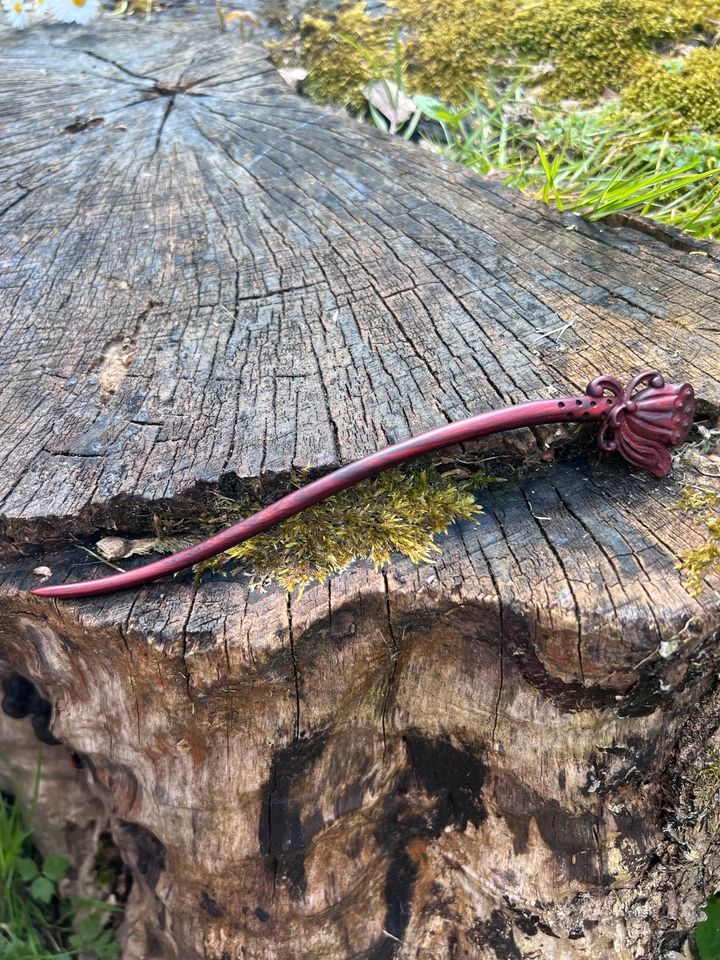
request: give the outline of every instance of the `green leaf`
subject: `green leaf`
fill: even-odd
[[[70,865],[68,859],[56,854],[52,854],[45,859],[42,870],[43,875],[53,881],[57,882],[63,879],[66,875]]]
[[[34,899],[46,904],[50,902],[55,892],[55,887],[52,881],[42,876],[38,876],[30,886],[30,892]]]
[[[714,895],[708,901],[704,909],[707,918],[696,927],[695,938],[700,960],[717,960],[720,955],[720,897]]]
[[[19,858],[16,863],[16,869],[21,878],[27,883],[33,880],[39,873],[38,867],[35,861],[29,858]]]
[[[405,140],[410,140],[413,135],[422,116],[422,111],[418,109],[416,111],[404,130],[402,135]]]
[[[389,127],[388,123],[377,108],[372,104],[368,104],[370,113],[374,123],[377,128],[388,133]]]
[[[98,938],[92,941],[91,948],[95,953],[99,960],[115,960],[119,955],[119,945],[114,942],[111,931],[105,930]]]
[[[466,116],[471,110],[471,107],[466,108],[459,111],[453,111],[446,106],[437,98],[422,94],[414,94],[413,99],[417,107],[429,118],[450,126],[457,126],[462,118]]]
[[[28,948],[27,944],[13,938],[11,942],[6,943],[2,941],[2,952],[0,955],[3,960],[29,960]],[[12,937],[12,934],[7,935]]]
[[[98,937],[102,930],[104,920],[99,913],[93,912],[82,919],[78,925],[78,933],[87,940]]]
[[[543,200],[548,203],[550,192],[554,195],[559,210],[563,212],[563,203],[559,192],[556,183],[557,172],[562,159],[561,155],[556,156],[551,166],[548,162],[547,156],[540,143],[537,146],[538,153],[547,181],[543,190]]]

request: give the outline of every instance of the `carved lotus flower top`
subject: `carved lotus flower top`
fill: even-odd
[[[664,378],[655,371],[647,371],[633,378],[625,388],[615,377],[601,376],[592,381],[587,388],[586,394],[597,399],[608,392],[616,399],[599,432],[598,445],[603,451],[617,451],[628,461],[651,472],[658,477],[665,477],[670,470],[672,463],[669,449],[685,440],[692,425],[695,411],[694,391],[690,383],[666,384]]]

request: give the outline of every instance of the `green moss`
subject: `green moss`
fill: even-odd
[[[686,487],[676,507],[685,513],[697,516],[706,526],[709,538],[702,546],[682,555],[678,566],[686,578],[686,589],[695,596],[702,592],[705,578],[709,573],[720,566],[720,517],[714,516],[714,511],[720,504],[720,494],[713,491],[700,490],[692,487]]]
[[[695,23],[707,21],[706,11],[701,15],[699,8],[710,4],[694,4],[695,10],[677,11],[686,5],[673,0],[541,0],[524,4],[513,19],[518,52],[531,60],[549,60],[555,68],[545,86],[545,92],[549,97],[595,100],[608,88],[618,91],[657,61],[652,51],[658,42],[684,37],[693,32]]]
[[[392,60],[390,40],[391,24],[387,18],[374,18],[369,16],[362,1],[348,5],[341,5],[334,14],[306,15],[301,22],[301,59],[308,72],[304,85],[306,92],[319,102],[332,102],[359,110],[364,109],[366,102],[361,90],[372,79],[389,71]]]
[[[626,101],[630,107],[646,110],[651,109],[664,109],[675,114],[685,126],[696,125],[709,132],[720,132],[720,100],[716,94],[720,86],[720,49],[699,47],[683,60],[670,65],[657,62],[646,65],[636,81],[626,90]]]
[[[712,37],[716,34],[720,23],[720,3],[716,0],[673,0],[668,5],[668,12],[671,36],[678,38],[688,36],[694,33],[704,33]]]
[[[555,69],[545,85],[544,93],[551,98],[570,98],[595,101],[608,88],[619,91],[661,62],[658,53],[670,42],[686,39],[705,30],[712,35],[716,32],[715,20],[720,18],[720,2],[716,0],[581,0],[528,0],[514,18],[515,41],[518,52],[531,60],[549,60]]]
[[[707,542],[700,547],[686,553],[681,558],[679,568],[686,577],[686,588],[691,594],[698,595],[703,591],[705,577],[720,565],[720,519],[707,519],[707,525],[710,536]]]
[[[513,0],[445,0],[440,8],[435,0],[394,0],[390,15],[371,18],[363,2],[342,5],[332,14],[325,12],[304,16],[301,23],[301,57],[309,72],[305,87],[314,98],[364,109],[362,89],[370,79],[391,74],[393,28],[398,26],[402,40],[402,57],[411,91],[437,95],[452,105],[465,100],[467,91],[485,92],[489,75],[517,71],[523,64],[550,63],[552,72],[543,76],[544,94],[552,99],[596,100],[608,87],[619,91],[634,81],[661,72],[659,53],[672,43],[704,30],[712,36],[720,19],[720,0],[527,0],[519,5]]]
[[[512,43],[512,14],[515,4],[510,0],[444,0],[441,10],[435,0],[395,0],[395,4],[406,38],[406,50],[411,86],[417,91],[439,95],[445,102],[456,103],[464,101],[468,90],[485,92],[488,73],[510,54]]]
[[[713,491],[708,491],[689,486],[685,487],[675,509],[685,513],[698,513],[712,507],[720,506],[720,494]]]
[[[481,473],[463,481],[442,477],[435,469],[427,468],[409,472],[391,469],[289,519],[273,530],[255,537],[200,566],[199,575],[205,570],[249,569],[252,587],[259,589],[275,581],[289,591],[299,588],[301,592],[311,582],[324,580],[358,558],[370,559],[377,569],[389,563],[393,550],[403,554],[415,563],[427,562],[439,549],[433,539],[456,520],[475,518],[481,511],[471,492],[493,481]],[[222,508],[235,519],[251,512],[246,502],[223,501]]]

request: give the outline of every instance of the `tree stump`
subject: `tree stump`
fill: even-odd
[[[85,550],[110,531],[148,532],[158,508],[183,517],[205,508],[217,491],[250,489],[270,501],[305,466],[319,473],[423,429],[503,404],[579,391],[599,372],[626,378],[647,367],[694,384],[705,418],[718,412],[720,264],[717,250],[639,220],[608,226],[567,217],[423,150],[305,101],[287,89],[262,51],[197,22],[106,22],[91,29],[58,26],[2,36],[2,112],[6,131],[0,184],[3,462],[0,473],[3,554],[0,645],[4,687],[3,756],[21,765],[14,731],[33,722],[49,756],[77,750],[87,766],[76,775],[101,809],[134,878],[124,957],[292,960],[296,958],[652,958],[676,956],[718,879],[717,850],[701,819],[688,814],[689,784],[720,724],[717,577],[699,598],[688,594],[676,565],[681,552],[703,544],[703,528],[676,509],[680,482],[642,476],[571,429],[523,431],[477,444],[513,479],[484,495],[482,522],[453,527],[432,566],[398,561],[379,573],[363,562],[298,596],[251,592],[243,576],[194,582],[191,574],[135,591],[84,602],[55,602],[29,596],[38,564],[51,566],[55,582],[103,572]],[[64,815],[49,762],[41,802],[52,820]]]

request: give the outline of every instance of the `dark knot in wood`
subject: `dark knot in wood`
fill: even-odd
[[[679,444],[686,438],[692,425],[695,412],[695,399],[693,387],[689,383],[667,384],[662,375],[655,371],[647,371],[636,375],[625,388],[615,377],[601,376],[593,380],[587,387],[587,396],[600,399],[609,392],[614,400],[609,408],[609,414],[602,424],[598,436],[598,446],[604,451],[616,451],[632,464],[647,470],[658,477],[666,477],[672,466],[670,448]]]

